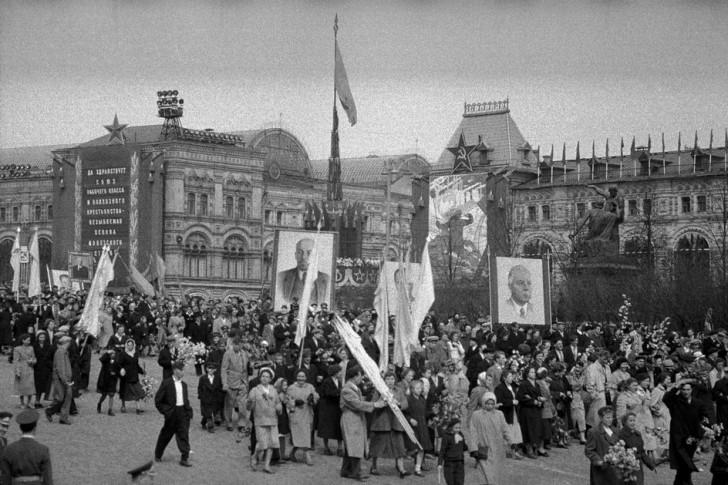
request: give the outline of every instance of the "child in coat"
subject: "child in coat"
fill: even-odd
[[[221,377],[217,372],[218,365],[214,362],[206,362],[206,374],[199,377],[198,386],[198,397],[200,400],[200,404],[202,419],[201,425],[210,433],[214,433],[215,415],[219,413],[223,394]]]
[[[462,431],[461,422],[457,419],[453,419],[448,425],[443,436],[438,459],[438,473],[443,473],[445,481],[447,485],[464,485],[464,455],[467,448]]]

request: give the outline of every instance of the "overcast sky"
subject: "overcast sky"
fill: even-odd
[[[339,41],[360,120],[351,128],[341,113],[341,157],[402,153],[416,150],[434,163],[461,119],[464,103],[510,98],[512,116],[533,146],[567,143],[570,157],[577,139],[588,145],[596,138],[600,153],[608,136],[616,147],[620,136],[646,143],[647,134],[666,132],[668,149],[674,148],[679,129],[690,143],[696,129],[706,144],[710,129],[716,129],[716,144],[722,144],[728,116],[728,2],[721,0],[454,0],[450,1],[198,0],[155,1],[135,0],[0,0],[0,143],[1,147],[78,143],[103,134],[117,112],[120,122],[135,125],[156,124],[156,92],[161,89],[179,89],[185,101],[184,126],[228,131],[281,125],[302,140],[312,158],[326,158],[329,152],[333,75],[333,18],[337,11],[340,19]]]

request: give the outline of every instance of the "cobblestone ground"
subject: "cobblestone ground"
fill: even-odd
[[[73,417],[71,426],[47,422],[43,417],[39,424],[37,438],[51,449],[55,485],[116,484],[129,483],[126,471],[152,459],[157,435],[163,421],[151,402],[144,404],[145,413],[141,415],[118,413],[119,401],[115,401],[116,417],[96,413],[97,394],[91,391],[77,399],[80,415]],[[200,427],[199,402],[196,397],[196,378],[191,367],[186,378],[195,415],[190,431],[192,468],[178,466],[179,453],[173,440],[168,447],[162,463],[155,464],[154,485],[194,484],[218,485],[249,484],[309,484],[324,485],[355,482],[339,477],[340,459],[315,453],[313,466],[290,464],[274,467],[275,474],[271,476],[250,470],[247,440],[236,444],[234,434],[218,428],[215,434],[204,432]],[[566,450],[554,449],[548,459],[513,461],[509,460],[503,484],[532,485],[550,484],[567,485],[583,485],[588,483],[588,463],[578,442]],[[379,466],[382,476],[370,477],[367,482],[373,485],[409,483],[418,484],[438,484],[434,460],[428,462],[432,469],[422,478],[411,476],[402,481],[396,474],[393,461],[385,459]],[[12,368],[3,355],[0,364],[0,408],[18,413],[18,400],[12,387]],[[673,476],[667,465],[661,465],[657,474],[646,471],[646,484],[662,485],[672,483]],[[466,485],[483,484],[482,476],[473,468],[473,463],[469,458],[466,462]],[[144,358],[143,362],[151,376],[161,379],[161,371],[154,358]],[[695,485],[710,484],[710,475],[708,471],[694,475]],[[98,359],[94,356],[90,389],[95,390]],[[14,422],[8,439],[13,442],[19,435],[18,426]],[[323,444],[317,440],[319,451]],[[702,468],[709,469],[709,462]],[[412,469],[411,461],[407,466]]]

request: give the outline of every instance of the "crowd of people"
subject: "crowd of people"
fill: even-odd
[[[680,331],[667,321],[652,325],[630,323],[628,317],[609,323],[554,324],[546,329],[521,325],[491,325],[486,319],[430,312],[419,330],[421,346],[413,348],[408,365],[389,365],[381,374],[390,391],[385,395],[376,390],[335,329],[327,305],[313,306],[307,314],[305,338],[296,346],[298,304],[274,310],[270,297],[251,301],[153,298],[133,293],[105,297],[102,328],[114,329],[98,340],[87,337],[77,324],[84,304],[84,293],[65,293],[54,290],[33,301],[6,295],[0,302],[0,347],[13,363],[15,390],[22,408],[17,420],[30,423],[41,408],[47,419],[68,425],[78,410],[73,399],[83,392],[98,392],[97,412],[113,416],[134,402],[134,413],[145,413],[144,401],[152,398],[164,421],[154,453],[159,461],[172,437],[176,437],[182,466],[190,466],[189,427],[198,408],[199,424],[208,432],[226,431],[249,444],[251,468],[273,474],[277,465],[291,461],[314,466],[317,438],[323,454],[342,456],[341,476],[358,480],[386,472],[381,462],[391,460],[399,478],[440,473],[448,485],[463,484],[465,464],[470,456],[487,484],[502,484],[503,470],[518,460],[548,460],[552,449],[583,445],[593,484],[644,483],[643,466],[651,470],[667,462],[676,472],[674,484],[691,485],[691,473],[710,468],[714,484],[728,482],[728,377],[724,371],[728,339],[725,330]],[[340,314],[361,337],[362,348],[377,363],[381,353],[374,338],[374,329],[386,320],[392,341],[394,321],[367,310],[340,310]],[[43,484],[51,469],[15,469],[0,435],[0,484],[16,476],[34,476]],[[192,405],[183,376],[186,368],[195,369],[198,406]],[[163,379],[159,387],[146,377],[152,356],[161,368]],[[620,446],[639,460],[630,470],[615,457]],[[90,382],[91,365],[100,365],[95,390]],[[0,424],[8,427],[11,413],[4,412]],[[397,406],[406,420],[402,421],[391,407]]]

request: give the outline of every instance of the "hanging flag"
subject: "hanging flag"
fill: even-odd
[[[166,265],[163,258],[155,251],[151,256],[150,267],[150,276],[149,280],[156,285],[156,292],[163,296],[165,295],[165,285]]]
[[[620,159],[619,176],[620,180],[622,177],[623,168],[624,154],[624,140],[622,136],[621,138],[620,153]]]
[[[155,292],[154,287],[136,268],[133,264],[130,264],[129,269],[129,276],[133,284],[144,294],[148,296],[155,296]]]
[[[331,150],[328,169],[327,200],[342,200],[343,196],[343,191],[341,181],[341,166],[339,148],[338,124],[339,122],[336,106],[334,103],[333,112],[333,125],[331,135]]]
[[[576,150],[576,154],[575,159],[576,157],[577,173],[577,181],[581,180],[580,179],[580,143],[578,140]]]
[[[374,334],[374,339],[378,346],[380,351],[379,368],[383,371],[387,369],[389,362],[389,298],[387,277],[384,270],[385,266],[383,262],[381,263],[378,284],[375,292],[373,306],[378,316]]]
[[[335,89],[342,106],[344,109],[351,125],[355,125],[357,120],[357,112],[355,103],[351,92],[347,75],[340,50],[335,36]],[[338,30],[338,15],[335,19],[335,35]]]
[[[677,159],[678,169],[678,174],[680,174],[681,168],[681,134],[679,131],[678,136]]]
[[[663,175],[666,174],[666,168],[665,149],[665,144],[664,131],[661,136],[662,150],[663,171]]]
[[[712,171],[712,158],[713,138],[713,131],[712,128],[710,132],[709,147],[709,160],[708,171]]]
[[[100,335],[102,324],[99,314],[103,306],[103,301],[105,292],[108,285],[114,278],[114,266],[116,255],[112,261],[109,255],[109,251],[108,247],[104,247],[88,293],[87,299],[79,323],[80,328],[84,329],[86,333],[96,338]]]
[[[363,372],[369,379],[376,390],[389,406],[398,421],[411,441],[421,450],[422,448],[408,421],[397,404],[391,391],[387,386],[383,379],[379,368],[365,351],[361,343],[361,339],[352,328],[350,324],[336,314],[333,323],[335,328],[350,351],[353,356],[359,364]]]
[[[42,294],[40,275],[40,262],[39,258],[38,235],[36,230],[33,235],[29,250],[30,259],[29,264],[30,272],[29,270],[28,297],[33,297]]]
[[[295,344],[301,349],[307,330],[306,323],[309,311],[312,291],[314,287],[315,281],[318,275],[318,241],[320,233],[320,226],[319,226],[308,261],[308,266],[304,276],[304,284],[298,312],[298,322],[295,337]]]
[[[609,141],[608,139],[606,140],[605,157],[606,161],[605,162],[605,177],[608,181],[609,177]]]
[[[425,243],[422,254],[419,277],[415,285],[414,296],[414,304],[412,310],[412,317],[414,333],[413,345],[419,346],[419,331],[426,316],[435,300],[434,284],[431,263],[429,253],[429,238]]]
[[[10,265],[13,270],[13,277],[12,290],[16,297],[18,296],[20,287],[20,263],[21,258],[20,237],[20,228],[18,228],[16,234],[15,240],[11,250]]]

